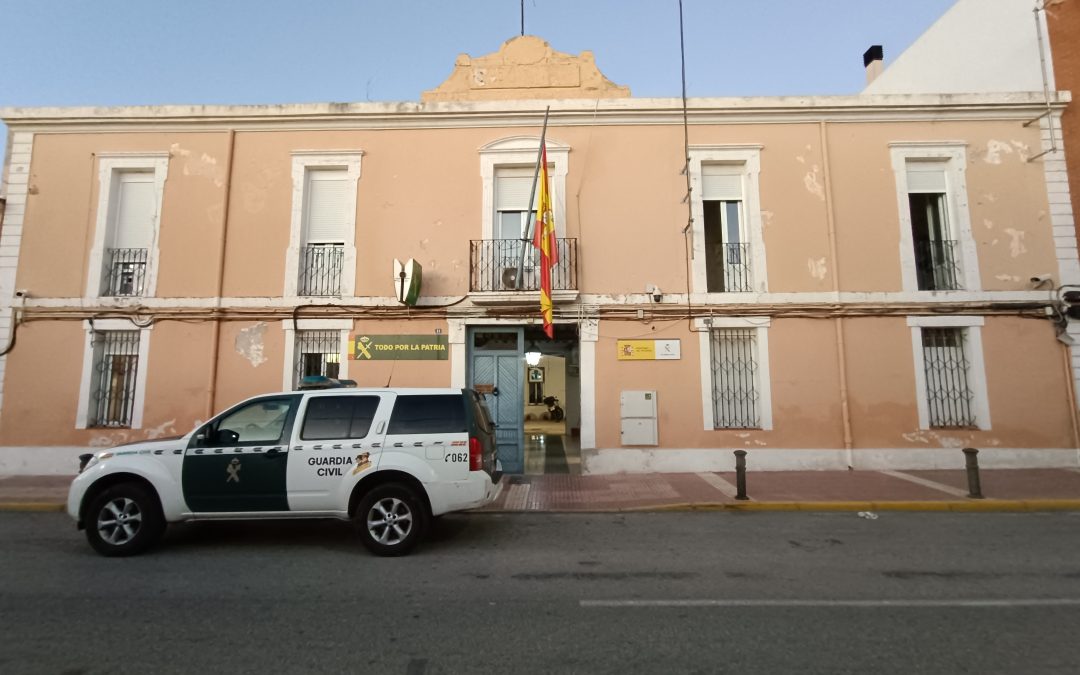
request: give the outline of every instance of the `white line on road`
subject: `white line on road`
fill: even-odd
[[[898,471],[887,471],[880,471],[880,473],[903,480],[958,497],[967,497],[969,492],[960,489],[934,481],[915,476]]]
[[[1043,599],[959,599],[949,600],[889,599],[855,600],[810,600],[782,599],[778,600],[728,599],[650,600],[580,600],[580,606],[584,608],[644,608],[667,607],[828,607],[910,608],[950,608],[1039,607],[1080,606],[1080,599],[1058,598]]]
[[[737,490],[736,486],[732,485],[717,474],[711,473],[698,473],[697,475],[703,480],[729,498],[734,499],[737,494]]]

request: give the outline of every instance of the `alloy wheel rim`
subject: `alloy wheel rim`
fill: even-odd
[[[367,515],[367,529],[374,540],[381,544],[388,545],[397,545],[404,541],[413,528],[413,514],[408,504],[402,500],[395,497],[391,497],[380,500],[373,504]]]
[[[99,513],[97,521],[97,530],[102,539],[107,543],[116,546],[121,546],[130,542],[137,534],[142,524],[142,513],[137,502],[124,496],[107,502]]]

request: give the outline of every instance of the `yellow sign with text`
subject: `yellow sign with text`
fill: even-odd
[[[677,360],[681,358],[680,340],[617,340],[617,360]]]

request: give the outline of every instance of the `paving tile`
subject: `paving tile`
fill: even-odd
[[[982,469],[980,473],[980,481],[983,495],[988,498],[1007,499],[1073,499],[1080,498],[1080,473],[1064,469]],[[964,490],[968,489],[966,471],[962,470],[952,471],[912,471],[908,473],[957,487]]]

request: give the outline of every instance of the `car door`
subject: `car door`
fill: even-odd
[[[222,414],[194,434],[185,452],[182,470],[182,483],[184,498],[190,510],[195,513],[258,512],[288,511],[286,480],[289,455],[287,448],[301,395],[277,395],[247,401]]]
[[[290,454],[287,485],[290,511],[338,511],[346,505],[341,497],[343,490],[355,483],[360,474],[376,466],[393,396],[388,393],[360,392],[344,394],[315,394],[308,396],[299,416],[298,430]]]

